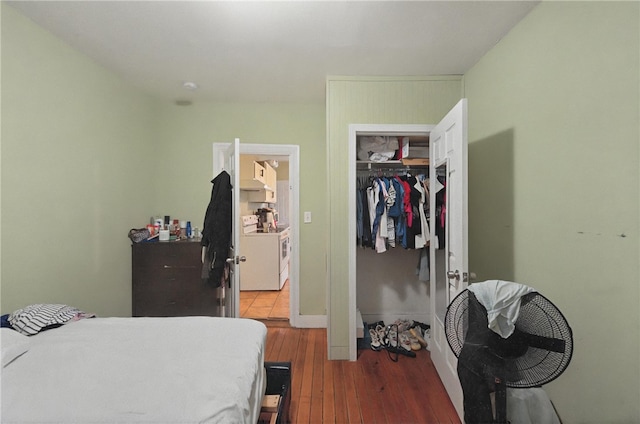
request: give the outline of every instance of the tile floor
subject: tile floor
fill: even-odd
[[[289,316],[289,280],[287,280],[280,291],[240,291],[240,313],[241,317],[246,318],[269,320],[288,320]]]

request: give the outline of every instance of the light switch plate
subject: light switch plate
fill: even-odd
[[[309,211],[305,211],[304,214],[304,223],[311,223],[312,219],[311,216],[311,212]]]

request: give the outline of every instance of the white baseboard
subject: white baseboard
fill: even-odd
[[[392,323],[398,319],[415,320],[423,323],[430,324],[430,316],[426,314],[414,313],[409,314],[395,313],[390,314],[362,314],[362,318],[367,324],[374,323],[378,321],[384,321],[385,324],[388,325]]]

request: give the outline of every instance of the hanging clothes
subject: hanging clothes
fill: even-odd
[[[446,210],[446,177],[442,176],[438,176],[435,185],[436,194],[435,197],[435,201],[436,217],[434,217],[435,229],[435,242],[438,244],[434,247],[437,249],[444,249],[445,245]]]
[[[424,175],[414,176],[407,174],[388,177],[381,175],[376,176],[371,175],[367,178],[359,177],[357,183],[356,204],[357,242],[359,246],[373,248],[379,253],[383,253],[389,248],[393,248],[399,245],[406,249],[421,249],[429,244],[429,226],[427,218],[428,204],[428,191],[423,188],[426,180]],[[423,277],[428,267],[428,263],[422,263],[421,267]]]
[[[363,205],[362,198],[360,194],[360,187],[356,191],[356,231],[357,245],[362,245],[364,229],[363,226]]]
[[[429,227],[425,212],[425,205],[428,205],[428,202],[423,185],[424,175],[420,175],[416,177],[416,181],[414,187],[420,195],[417,204],[418,215],[420,222],[420,233],[415,235],[415,248],[418,249],[428,245],[429,241]]]
[[[231,243],[232,223],[232,189],[230,175],[225,171],[223,171],[210,182],[213,184],[211,198],[206,211],[203,229],[201,245],[205,247],[205,256],[201,276],[204,281],[214,287],[220,287],[225,281],[229,273],[224,271],[227,266],[226,261]]]
[[[404,231],[402,241],[402,246],[405,248],[413,248],[414,243],[408,241],[413,238],[413,233],[411,233],[409,229],[413,226],[413,211],[411,203],[411,187],[407,180],[407,175],[406,175],[402,177],[397,177],[401,184],[403,189],[403,209],[405,218],[404,221]]]
[[[396,198],[394,205],[390,209],[389,215],[394,219],[395,224],[396,236],[395,238],[402,247],[406,248],[406,216],[404,212],[404,188],[400,178],[395,177],[390,180],[395,188]]]
[[[387,216],[387,241],[390,247],[396,247],[395,239],[395,220],[391,217],[389,213],[391,208],[395,205],[396,199],[395,189],[389,179],[385,178],[382,178],[387,194],[385,198],[385,204],[386,208],[385,212]]]
[[[369,205],[367,195],[367,188],[360,189],[360,195],[362,202],[362,220],[363,224],[362,245],[364,247],[372,247],[372,242],[371,223],[369,211]]]
[[[379,253],[384,253],[386,249],[387,222],[385,200],[385,190],[379,179],[374,179],[372,187],[368,187],[369,208],[370,218],[372,222],[372,239],[375,250]]]
[[[420,245],[421,241],[422,227],[422,221],[420,215],[420,206],[422,199],[422,192],[417,188],[418,182],[416,177],[408,175],[405,181],[407,185],[409,193],[409,203],[406,210],[411,212],[407,214],[407,231],[406,244],[409,249],[421,248],[424,244]]]

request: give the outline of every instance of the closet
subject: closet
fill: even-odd
[[[428,191],[429,169],[429,126],[377,125],[352,125],[351,137],[356,149],[354,166],[356,215],[355,284],[355,295],[357,311],[357,336],[364,330],[363,322],[370,323],[382,321],[389,325],[398,319],[407,319],[430,323],[429,286],[429,195]],[[378,210],[372,211],[372,204]]]
[[[337,360],[348,359],[353,361],[357,359],[356,318],[356,248],[355,195],[356,169],[356,132],[391,132],[404,135],[430,135],[430,145],[433,149],[435,125],[443,118],[460,99],[464,92],[461,76],[369,77],[329,76],[327,80],[326,116],[327,122],[327,159],[328,218],[327,239],[328,243],[327,260],[327,336],[328,358]]]

